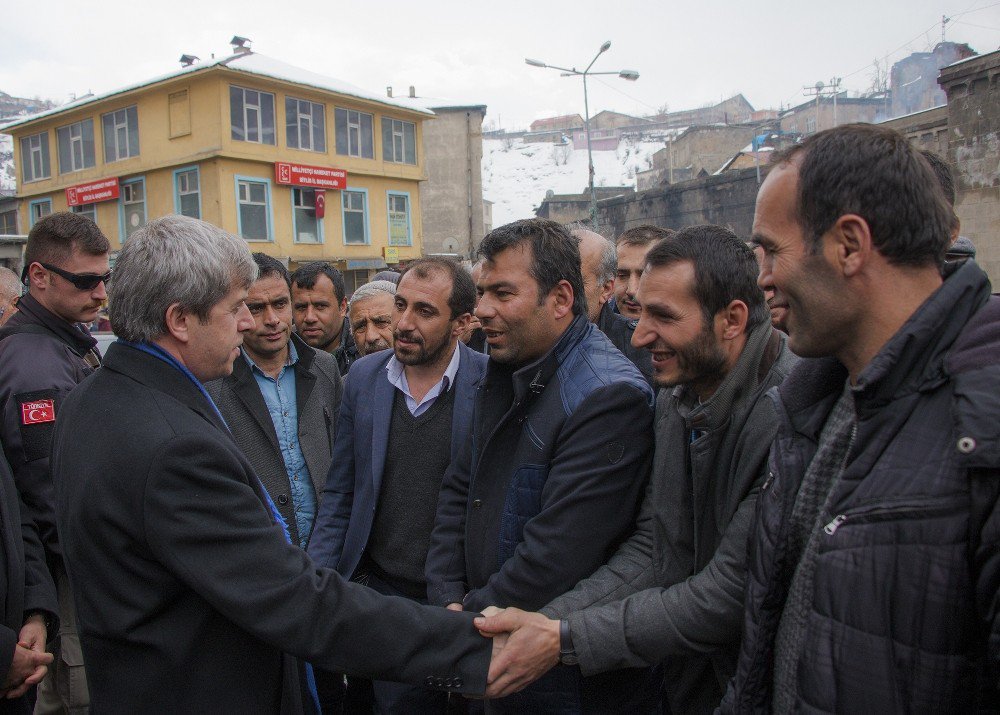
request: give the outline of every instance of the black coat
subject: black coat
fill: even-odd
[[[24,622],[26,613],[43,610],[50,619],[49,637],[54,635],[57,624],[58,603],[54,584],[45,563],[43,549],[33,522],[21,512],[18,496],[9,466],[5,459],[0,459],[0,681],[4,680],[9,670],[21,626]],[[0,699],[0,713],[31,713],[34,700],[33,693],[14,700]]]
[[[295,712],[303,708],[296,673],[283,651],[331,670],[468,692],[482,692],[491,645],[474,631],[470,614],[458,614],[380,596],[360,585],[347,583],[333,571],[316,568],[303,550],[289,544],[267,507],[259,480],[208,402],[193,383],[166,362],[126,345],[112,345],[103,369],[80,385],[66,401],[54,436],[52,466],[57,492],[59,531],[76,602],[94,712]],[[83,441],[77,436],[95,423],[102,426]]]
[[[814,587],[797,675],[799,712],[970,712],[996,709],[1000,668],[1000,327],[1000,298],[989,299],[990,283],[971,260],[957,269],[897,332],[859,376],[854,396],[858,422],[843,474],[833,487],[815,566]],[[780,424],[759,502],[757,527],[751,539],[743,641],[737,671],[721,707],[723,712],[768,712],[771,707],[775,638],[796,563],[789,555],[788,521],[802,478],[816,452],[819,433],[843,389],[848,372],[834,358],[801,361],[774,396]]]

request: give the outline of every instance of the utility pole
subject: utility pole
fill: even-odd
[[[822,81],[817,81],[813,87],[803,87],[804,93],[807,96],[815,95],[816,99],[815,131],[819,132],[820,120],[820,99],[825,86]]]
[[[951,21],[951,18],[944,15],[942,15],[941,22],[941,41],[943,44],[946,40],[946,24]]]
[[[841,77],[835,77],[830,80],[830,86],[832,87],[833,101],[833,125],[835,128],[838,124],[837,117],[837,97],[839,93],[839,88],[841,81]]]

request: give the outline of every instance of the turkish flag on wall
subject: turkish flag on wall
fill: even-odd
[[[315,192],[315,208],[316,218],[324,218],[325,214],[325,190],[321,190],[317,189]]]

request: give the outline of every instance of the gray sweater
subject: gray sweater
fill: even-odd
[[[797,358],[787,350],[786,337],[766,324],[754,328],[735,367],[708,401],[695,407],[684,387],[661,391],[657,403],[655,429],[656,450],[651,478],[634,532],[605,566],[542,609],[549,617],[567,617],[583,674],[654,664],[679,655],[666,663],[665,692],[671,711],[700,711],[716,706],[735,667],[741,629],[746,543],[776,426],[772,405],[764,393],[784,379]]]

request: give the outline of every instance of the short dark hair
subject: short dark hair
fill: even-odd
[[[587,315],[587,306],[584,292],[578,239],[570,234],[562,225],[547,219],[536,218],[520,220],[498,227],[485,236],[478,249],[478,255],[488,261],[504,250],[526,243],[530,246],[532,254],[530,271],[538,286],[538,303],[542,303],[550,291],[562,280],[569,282],[574,294],[572,309],[573,315]]]
[[[452,289],[447,302],[451,313],[450,318],[454,319],[465,313],[471,313],[475,310],[476,296],[476,289],[470,274],[456,261],[441,257],[430,257],[417,260],[409,264],[399,277],[400,282],[404,276],[413,273],[417,278],[428,279],[435,272],[440,272],[446,274],[452,282]]]
[[[60,212],[48,215],[37,221],[30,230],[27,241],[24,260],[26,267],[34,262],[59,263],[69,258],[75,248],[88,255],[102,255],[110,252],[110,243],[96,224],[89,218],[70,212]]]
[[[335,297],[339,305],[345,298],[345,286],[343,276],[339,270],[325,261],[313,261],[302,266],[292,273],[290,282],[306,289],[312,289],[320,274],[326,275],[333,285]]]
[[[892,264],[918,266],[941,263],[950,240],[953,212],[928,162],[900,132],[868,124],[848,124],[813,134],[799,144],[776,153],[769,163],[774,166],[798,161],[797,220],[816,251],[822,236],[843,214],[857,214],[868,223],[875,248]]]
[[[657,243],[646,255],[646,263],[649,268],[663,267],[682,262],[692,262],[695,278],[693,292],[701,307],[706,328],[711,325],[716,314],[735,300],[741,300],[748,307],[747,332],[770,319],[763,292],[757,285],[758,264],[752,249],[728,229],[715,225],[699,225],[682,229],[673,236]]]
[[[251,255],[258,268],[258,281],[268,276],[275,275],[283,279],[290,288],[290,276],[288,270],[282,262],[273,257],[261,252],[256,252]]]
[[[944,193],[945,198],[949,205],[954,206],[956,195],[954,177],[951,169],[946,160],[936,153],[929,150],[921,150],[921,154],[930,165]]]
[[[628,229],[618,236],[615,242],[616,246],[626,245],[645,246],[672,236],[676,233],[674,230],[647,224],[645,224]]]

